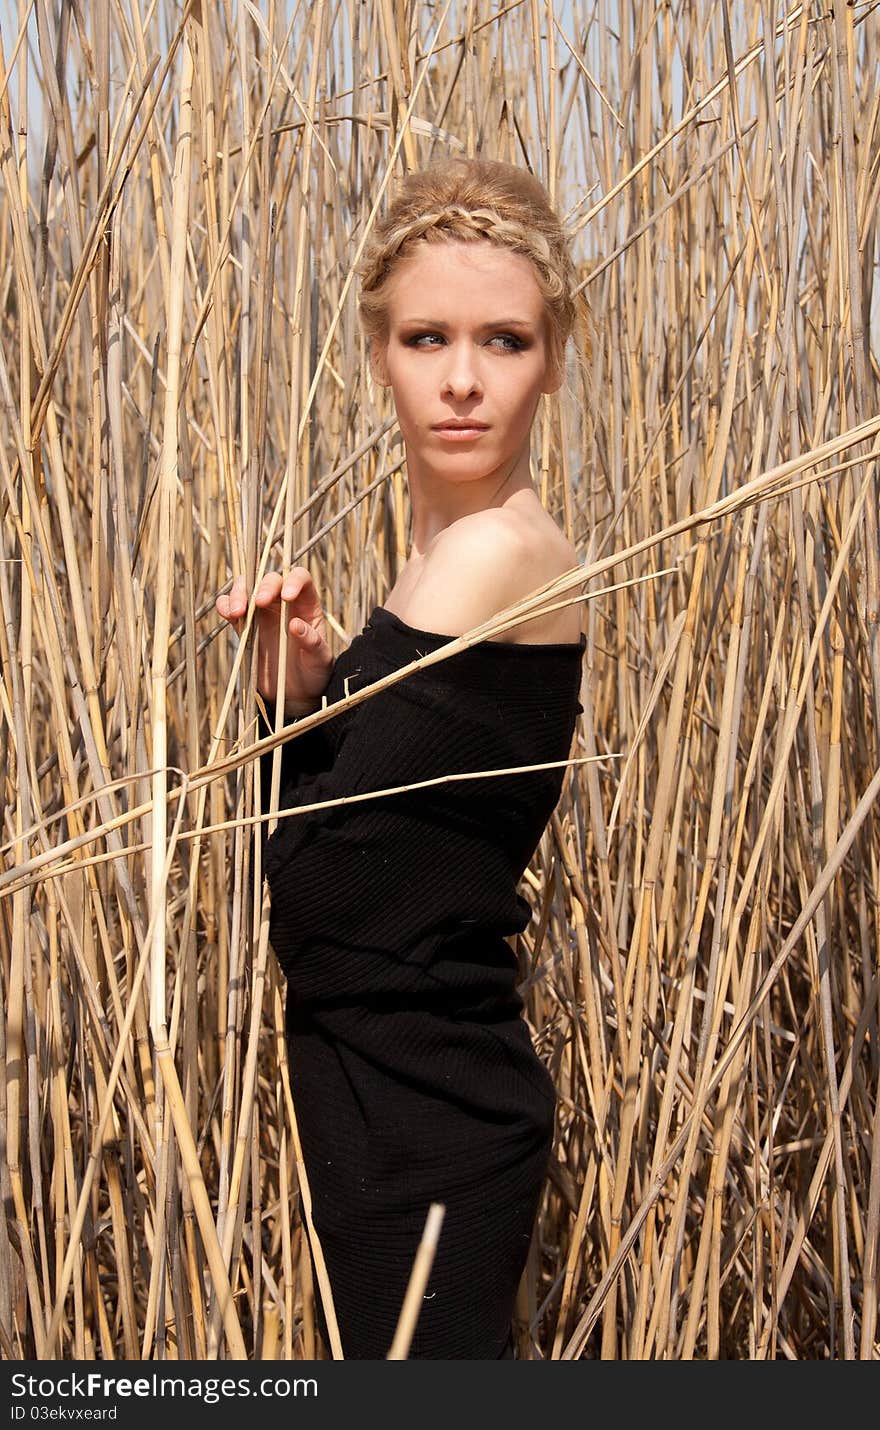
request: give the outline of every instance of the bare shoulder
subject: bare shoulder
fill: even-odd
[[[554,520],[537,500],[533,503],[481,511],[453,522],[436,539],[405,601],[405,610],[397,609],[402,618],[417,628],[457,635],[478,626],[509,606],[515,605],[577,565],[578,555]],[[527,643],[577,642],[581,632],[581,605],[576,603],[533,617],[502,632],[496,639]],[[566,594],[575,595],[577,587]]]

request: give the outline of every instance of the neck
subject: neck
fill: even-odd
[[[434,471],[426,471],[411,461],[407,451],[407,474],[412,515],[410,559],[423,557],[433,540],[456,520],[480,511],[503,507],[513,500],[522,500],[520,494],[526,492],[536,495],[529,471],[527,450],[506,468],[500,468],[475,481],[453,482]]]

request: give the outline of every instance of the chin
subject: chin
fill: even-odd
[[[440,466],[424,467],[427,474],[439,481],[452,482],[456,484],[477,483],[491,478],[497,469],[493,468],[469,468],[465,462],[450,461]]]

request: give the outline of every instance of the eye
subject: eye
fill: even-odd
[[[529,344],[513,333],[497,333],[490,338],[487,345],[495,346],[497,350],[505,352],[518,352],[524,350]],[[413,348],[430,348],[445,344],[446,340],[443,334],[431,331],[413,333],[404,340],[406,346]]]
[[[498,343],[502,345],[501,351],[517,352],[523,350],[526,345],[520,338],[513,334],[509,333],[503,333],[497,335],[491,339],[492,343]]]

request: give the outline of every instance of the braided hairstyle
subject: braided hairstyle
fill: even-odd
[[[409,256],[418,242],[487,241],[529,258],[545,300],[550,358],[558,372],[563,372],[566,341],[578,325],[586,347],[585,304],[576,293],[578,278],[561,224],[540,181],[524,169],[501,161],[455,157],[411,173],[402,180],[384,218],[378,221],[356,269],[360,279],[359,314],[365,337],[382,341],[387,337],[388,280],[398,262]]]

